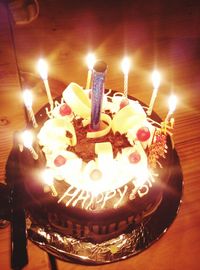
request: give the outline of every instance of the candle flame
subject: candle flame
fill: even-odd
[[[53,185],[54,178],[51,170],[49,169],[45,169],[42,173],[42,178],[45,184],[49,186]]]
[[[169,98],[169,102],[168,100],[170,114],[171,114],[175,111],[177,102],[177,97],[175,95],[171,95]]]
[[[156,70],[155,69],[152,73],[152,81],[154,89],[158,89],[160,85],[161,78],[160,73]]]
[[[23,91],[23,99],[26,107],[30,108],[31,106],[32,108],[32,94],[30,90],[26,89]]]
[[[124,74],[128,74],[130,67],[130,59],[128,57],[124,57],[122,61],[121,67],[122,69],[122,71]]]
[[[48,74],[48,66],[47,62],[43,59],[39,59],[37,66],[38,71],[40,75],[43,80],[47,80]]]
[[[31,132],[27,130],[22,133],[22,138],[24,146],[28,148],[32,147],[33,140],[33,136]]]
[[[89,53],[86,58],[87,65],[89,70],[92,70],[96,61],[95,55],[93,53]]]

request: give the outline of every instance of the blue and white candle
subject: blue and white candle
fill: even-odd
[[[102,103],[104,91],[104,87],[105,75],[107,67],[106,63],[100,60],[95,63],[93,71],[92,90],[91,103],[92,101],[91,116],[91,129],[95,130],[99,130],[100,126],[100,119]]]

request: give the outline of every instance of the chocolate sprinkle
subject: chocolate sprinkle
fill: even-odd
[[[77,154],[77,156],[83,159],[83,161],[88,162],[95,159],[96,158],[95,149],[95,143],[106,142],[110,142],[112,145],[114,158],[115,158],[117,154],[121,152],[123,148],[131,146],[129,142],[124,134],[120,134],[119,132],[113,133],[112,130],[106,135],[99,138],[87,138],[87,133],[89,130],[89,126],[85,126],[85,128],[82,124],[82,120],[84,120],[80,118],[78,119],[74,119],[73,122],[74,127],[76,131],[77,140],[77,144],[74,146],[69,146],[66,150],[71,151]]]

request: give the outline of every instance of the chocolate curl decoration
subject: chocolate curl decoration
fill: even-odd
[[[101,112],[102,102],[104,91],[104,87],[105,75],[107,67],[107,64],[104,62],[100,60],[95,63],[93,72],[92,89],[92,94],[91,98],[92,102],[91,115],[91,129],[94,130],[99,130],[100,126],[100,118]]]

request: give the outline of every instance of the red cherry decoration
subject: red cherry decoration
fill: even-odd
[[[59,167],[65,164],[66,162],[66,158],[61,155],[59,155],[55,158],[54,162],[55,166]]]
[[[102,176],[102,172],[98,169],[94,169],[90,174],[91,179],[95,181],[101,180],[100,179]]]
[[[143,142],[149,139],[150,137],[150,132],[148,128],[149,127],[143,127],[139,129],[136,134],[137,138],[139,141]]]
[[[139,153],[138,152],[134,152],[130,154],[128,158],[130,163],[136,164],[137,163],[141,160],[141,157]]]
[[[65,104],[61,105],[61,106],[59,110],[61,116],[64,116],[69,115],[73,112],[72,111],[69,105],[68,104]]]
[[[123,98],[120,103],[120,109],[121,109],[128,105],[129,104],[129,100],[127,98]]]

